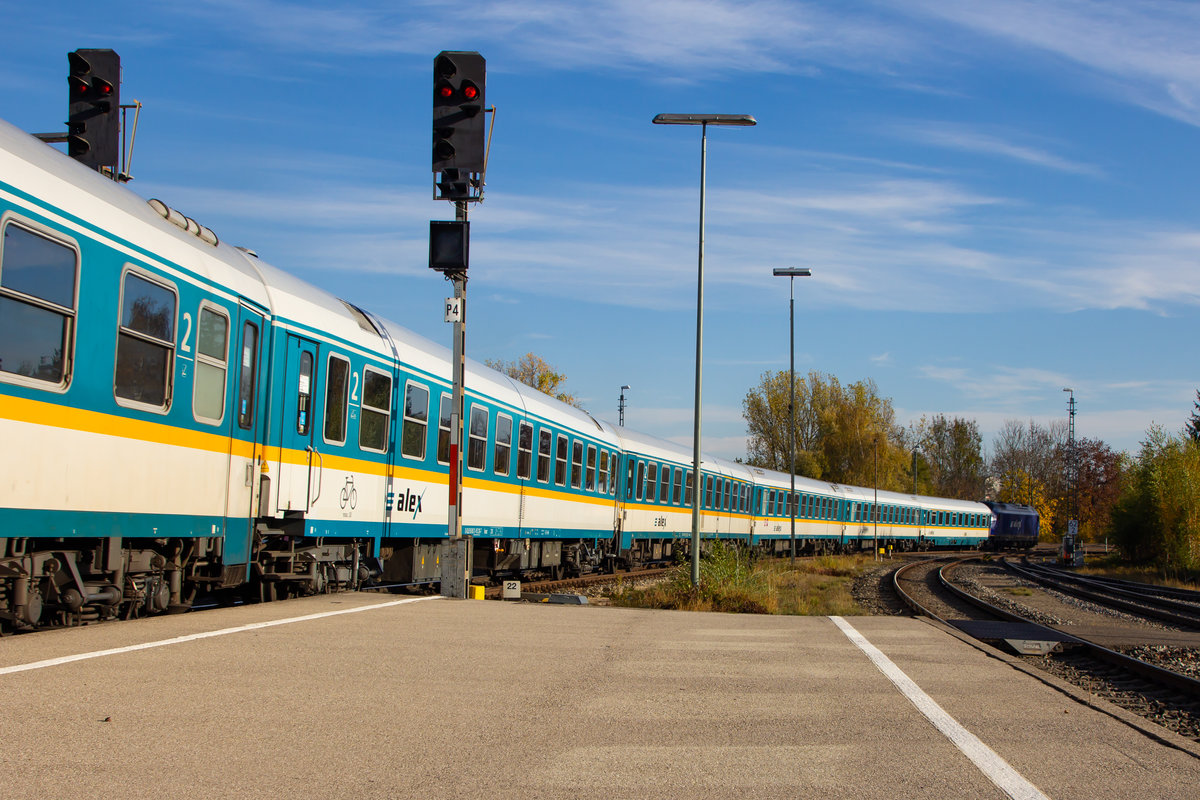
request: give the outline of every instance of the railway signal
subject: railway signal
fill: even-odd
[[[484,110],[486,77],[486,59],[476,51],[443,51],[434,59],[432,165],[432,171],[442,176],[437,182],[439,192],[438,199],[455,200],[474,199],[471,190],[481,188],[481,176],[485,168]]]
[[[119,116],[120,56],[110,49],[81,49],[68,53],[69,66],[68,155],[95,169],[106,167],[116,168],[119,160]]]

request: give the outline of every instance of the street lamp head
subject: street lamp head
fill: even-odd
[[[755,126],[757,120],[751,115],[727,114],[659,114],[653,118],[653,124],[696,125],[704,124],[709,125]]]
[[[631,389],[631,385],[623,385],[619,388],[622,390],[626,390]]]
[[[807,277],[811,276],[811,271],[807,268],[776,268],[772,270],[774,276],[796,277]]]
[[[1062,391],[1067,392],[1073,393],[1073,388],[1063,388]]]

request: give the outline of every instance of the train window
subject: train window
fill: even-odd
[[[576,440],[572,442],[571,461],[571,478],[570,483],[572,487],[577,489],[582,487],[583,457],[584,448],[582,441]]]
[[[196,418],[207,422],[218,423],[224,418],[228,352],[229,319],[222,311],[202,305],[199,311],[195,374],[193,390],[193,411]]]
[[[625,496],[626,500],[631,500],[634,496],[634,480],[636,468],[636,462],[631,458],[627,457],[627,470],[625,487]]]
[[[254,428],[258,347],[259,330],[257,324],[251,321],[246,321],[243,326],[237,402],[237,416],[239,428],[247,430]]]
[[[363,389],[360,407],[359,432],[359,448],[383,452],[387,450],[392,400],[392,377],[369,367],[364,367],[363,378]]]
[[[681,503],[682,491],[682,486],[683,468],[677,467],[674,471],[674,480],[673,501],[675,505],[679,505]]]
[[[636,481],[636,499],[641,501],[644,497],[645,462],[638,462],[637,476]]]
[[[506,415],[498,414],[496,420],[495,440],[493,454],[493,469],[496,475],[507,476],[510,470],[512,434],[512,418]]]
[[[533,426],[525,422],[520,422],[518,432],[518,448],[517,477],[522,480],[530,479],[531,470],[533,437]]]
[[[599,454],[599,458],[598,491],[602,494],[608,494],[609,455],[608,451],[602,450]]]
[[[645,475],[645,489],[644,496],[647,501],[654,502],[657,489],[658,465],[655,463],[649,463]]]
[[[694,477],[693,473],[690,469],[686,474],[685,485],[685,505],[689,506],[689,507],[694,505],[693,496],[694,498]]]
[[[61,386],[66,386],[73,347],[73,332],[76,310],[76,289],[79,259],[75,249],[9,222],[3,229],[3,243],[0,247],[0,372]]]
[[[610,459],[610,473],[609,494],[616,496],[618,489],[619,453],[612,452]]]
[[[585,489],[588,491],[596,491],[596,485],[597,449],[593,446],[589,445],[587,449],[587,455],[585,479]]]
[[[177,300],[174,289],[132,272],[126,272],[122,284],[121,311],[117,343],[114,391],[115,397],[163,409],[168,407],[171,397]]]
[[[705,478],[704,506],[708,508],[713,508],[713,503],[714,477],[710,475]]]
[[[344,444],[346,437],[347,407],[349,367],[349,362],[338,356],[331,355],[327,361],[324,430],[324,438],[326,442]]]
[[[660,502],[665,503],[670,502],[671,472],[671,467],[664,465],[661,470],[659,498]]]
[[[487,409],[476,405],[471,406],[468,439],[467,466],[471,470],[481,471],[485,469],[486,463],[486,449],[488,433],[489,415]]]
[[[548,429],[544,428],[539,430],[539,448],[537,473],[537,478],[539,482],[545,483],[549,482],[550,476],[551,453],[552,447],[552,434]]]
[[[733,493],[734,487],[733,482],[729,480],[725,480],[724,485],[724,506],[725,510],[732,510]]]
[[[311,423],[311,402],[312,390],[313,354],[306,350],[301,353],[299,366],[296,429],[297,434],[304,436],[308,435]]]
[[[564,435],[559,434],[557,438],[555,458],[555,483],[560,486],[566,484],[567,475],[568,453],[568,438]]]
[[[440,397],[439,408],[438,436],[436,457],[439,464],[449,464],[450,458],[450,446],[452,422],[452,411],[453,399],[451,394],[442,393]]]
[[[426,450],[428,419],[429,393],[427,388],[419,384],[408,382],[405,388],[405,402],[402,435],[402,452],[404,456],[420,459],[424,459]]]

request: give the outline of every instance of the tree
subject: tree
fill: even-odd
[[[1057,421],[1043,427],[1030,419],[1028,425],[1018,420],[1007,420],[994,440],[991,470],[996,486],[996,499],[1000,501],[1034,506],[1042,520],[1041,530],[1044,535],[1052,535],[1055,520],[1066,487],[1064,455],[1066,451],[1067,427],[1065,422]]]
[[[1119,548],[1131,559],[1152,562],[1165,572],[1177,575],[1200,568],[1200,494],[1193,488],[1200,484],[1200,444],[1185,435],[1170,437],[1160,426],[1153,426],[1149,431],[1113,511],[1109,531]]]
[[[1088,541],[1097,541],[1107,529],[1113,508],[1121,494],[1128,467],[1126,454],[1113,451],[1104,441],[1086,438],[1076,440],[1077,471],[1075,493],[1075,512],[1081,536]],[[1071,498],[1067,497],[1063,509],[1067,514],[1071,514]]]
[[[574,395],[559,389],[566,380],[566,376],[530,351],[514,363],[496,359],[485,360],[487,366],[560,401],[579,408],[583,407]]]
[[[1200,390],[1197,390],[1197,399],[1193,404],[1193,409],[1185,428],[1185,434],[1194,442],[1200,443]]]
[[[936,496],[979,501],[985,495],[986,467],[982,451],[982,439],[977,422],[957,417],[950,419],[940,414],[930,421],[923,418],[908,430],[908,445],[917,453],[917,474],[924,479],[918,482],[918,491]]]
[[[759,385],[748,391],[743,403],[743,414],[748,426],[747,464],[834,482],[874,486],[877,456],[880,488],[902,489],[904,484],[906,456],[902,444],[902,430],[896,426],[890,399],[881,397],[873,381],[860,381],[843,387],[836,377],[815,371],[795,380],[796,462],[790,463],[791,445],[789,371],[763,373]]]

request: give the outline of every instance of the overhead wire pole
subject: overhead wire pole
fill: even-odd
[[[1077,494],[1078,467],[1075,438],[1075,427],[1076,405],[1073,388],[1063,388],[1063,392],[1069,393],[1069,401],[1068,464],[1067,468],[1069,508],[1070,514],[1068,524],[1071,533],[1077,533],[1078,522],[1077,513]]]

